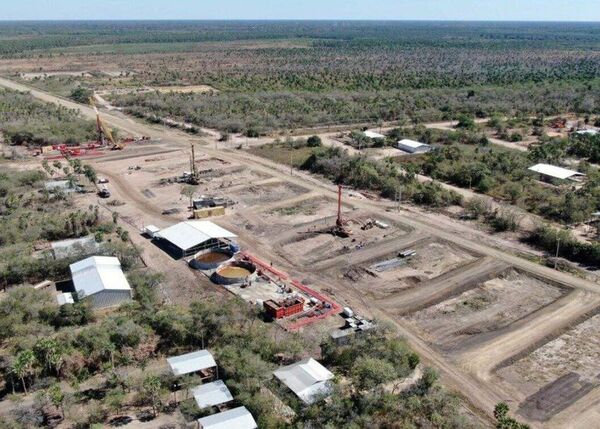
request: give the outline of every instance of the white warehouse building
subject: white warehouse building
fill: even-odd
[[[397,142],[397,148],[404,151],[412,154],[417,153],[425,153],[429,152],[432,148],[430,145],[412,140],[408,139],[404,139]]]
[[[99,309],[111,307],[119,305],[124,302],[131,300],[132,296],[132,290],[121,269],[121,265],[117,257],[97,256],[93,256],[70,265],[70,269],[75,290],[80,299],[90,300],[89,301],[94,309]]]

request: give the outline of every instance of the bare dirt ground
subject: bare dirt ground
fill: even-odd
[[[509,270],[500,276],[481,283],[476,287],[448,300],[408,316],[409,320],[425,332],[429,340],[441,349],[447,352],[454,352],[461,349],[467,341],[472,342],[477,336],[496,331],[556,300],[562,295],[563,291],[553,286],[513,270]]]
[[[265,183],[264,181],[228,191],[228,196],[237,201],[240,207],[259,206],[262,204],[267,204],[293,198],[308,192],[308,189],[295,185],[284,183],[278,180],[274,180],[270,179],[270,182]]]
[[[430,280],[475,260],[476,257],[461,249],[446,243],[428,241],[409,248],[416,251],[416,256],[409,258],[399,258],[398,254],[408,248],[399,248],[394,252],[363,264],[353,266],[349,272],[344,272],[345,276],[351,279],[362,278],[370,275],[370,287],[367,293],[375,299],[383,299],[409,288],[418,287],[424,282]],[[392,265],[381,265],[386,263],[390,264],[390,260]]]
[[[594,381],[600,373],[600,332],[598,328],[600,324],[600,315],[596,315],[577,325],[552,341],[547,343],[530,354],[508,367],[500,369],[498,373],[501,377],[521,383],[524,394],[531,394],[536,392],[534,391],[559,378],[574,371],[587,381]]]
[[[105,114],[105,122],[138,135],[149,135],[160,144],[131,147],[122,152],[91,161],[101,175],[109,177],[112,196],[126,204],[117,207],[106,206],[106,210],[119,212],[122,226],[129,230],[133,241],[144,249],[144,260],[153,268],[166,274],[164,297],[183,304],[210,294],[223,294],[223,290],[188,268],[183,261],[175,261],[137,233],[140,225],[152,223],[162,228],[186,217],[187,202],[176,186],[163,189],[155,183],[188,164],[190,141],[202,145],[201,153],[208,158],[222,159],[226,163],[207,161],[217,176],[197,188],[200,193],[223,180],[232,168],[243,167],[258,175],[254,183],[234,185],[222,190],[231,198],[240,200],[241,204],[214,221],[238,234],[240,244],[263,258],[362,314],[390,322],[427,363],[439,368],[444,384],[461,393],[473,407],[490,416],[495,404],[502,400],[510,401],[515,411],[543,380],[521,390],[518,381],[509,384],[494,374],[497,368],[510,361],[518,362],[553,338],[558,338],[570,328],[581,323],[600,307],[600,285],[582,278],[556,271],[519,256],[525,250],[522,243],[513,243],[509,238],[493,236],[439,214],[404,205],[398,211],[391,202],[346,197],[347,217],[356,220],[350,226],[356,233],[350,238],[341,240],[322,234],[310,242],[297,238],[299,230],[306,232],[313,225],[333,225],[334,215],[307,221],[311,215],[295,209],[300,201],[326,198],[335,202],[337,189],[329,182],[262,159],[243,151],[219,148],[213,137],[196,138],[172,129],[141,123],[122,114]],[[380,260],[401,247],[424,245],[428,241],[450,247],[430,247],[417,267],[425,277],[420,286],[406,289],[381,300],[369,299],[365,293],[372,283],[370,278],[353,281],[342,279],[344,267]],[[600,398],[597,388],[588,389],[585,384],[594,373],[591,369],[584,379],[566,378],[546,389],[551,399],[554,391],[571,392],[574,399],[553,415],[547,414],[556,402],[542,398],[541,411],[521,413],[520,417],[535,427],[592,427]],[[571,355],[583,366],[596,356],[580,346],[570,346],[574,350],[567,358],[558,355],[547,363],[577,374],[581,367],[568,362]],[[33,96],[81,110],[85,116],[94,117],[92,109],[33,89]],[[332,318],[303,330],[302,335],[320,337],[340,321]],[[391,229],[361,231],[360,226],[368,216],[391,224]],[[276,225],[273,209],[291,207],[280,216],[287,219]],[[164,216],[163,211],[176,203],[181,213]],[[244,229],[239,220],[243,215],[256,229]],[[0,85],[23,89],[21,85],[0,79]],[[588,333],[598,328],[598,318],[590,319]],[[327,208],[316,205],[315,218]],[[535,353],[532,359],[541,367],[544,363]],[[98,199],[90,195],[82,208]],[[129,165],[141,165],[141,170],[129,170]]]

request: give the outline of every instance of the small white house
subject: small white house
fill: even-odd
[[[170,367],[172,374],[176,376],[180,376],[188,374],[202,371],[214,368],[216,369],[217,365],[211,353],[206,350],[200,350],[193,352],[173,357],[167,358],[167,361]]]
[[[364,135],[369,138],[374,139],[384,139],[385,137],[385,136],[379,133],[377,133],[373,131],[367,130],[368,131],[364,131]]]
[[[397,142],[397,148],[404,151],[412,154],[419,153],[426,153],[431,150],[431,146],[427,144],[422,143],[412,140],[408,139],[404,139]]]
[[[257,424],[252,415],[244,406],[243,406],[222,412],[198,419],[197,421],[200,429],[257,429]]]
[[[572,170],[567,169],[560,167],[547,164],[540,163],[533,166],[529,168],[529,170],[539,174],[541,179],[548,181],[549,180],[556,180],[563,181],[568,180],[578,182],[585,176],[585,174]]]
[[[131,300],[132,296],[132,290],[121,269],[120,263],[117,257],[97,256],[93,256],[70,265],[70,269],[75,290],[77,292],[79,299],[89,300],[94,309],[98,309],[111,307],[119,305],[124,302]]]
[[[222,380],[217,380],[213,382],[201,385],[191,389],[191,393],[200,409],[216,406],[230,402],[234,399],[230,391]]]
[[[295,395],[305,403],[309,404],[313,402],[322,395],[328,395],[331,391],[331,385],[330,380],[334,378],[333,374],[318,362],[312,358],[308,358],[293,364],[279,369],[274,372],[275,377],[277,378],[291,390],[295,393]]]

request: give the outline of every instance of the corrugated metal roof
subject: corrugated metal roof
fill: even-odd
[[[236,235],[229,231],[209,221],[185,221],[162,230],[155,235],[170,242],[182,250],[187,250],[202,243],[211,239],[230,238],[236,237]]]
[[[371,131],[368,130],[364,132],[364,135],[369,138],[375,139],[376,138],[385,138],[385,136],[381,134]]]
[[[199,371],[205,369],[216,367],[217,365],[211,353],[206,350],[197,351],[174,357],[168,358],[167,361],[169,364],[174,375],[178,375],[177,376]]]
[[[585,174],[575,171],[552,165],[540,163],[533,166],[529,168],[529,170],[548,176],[553,177],[559,179],[566,179],[570,178],[574,176],[585,176]]]
[[[198,419],[201,429],[257,429],[257,425],[251,413],[243,406],[237,408]]]
[[[76,291],[84,296],[89,296],[105,290],[132,290],[121,269],[120,263],[117,257],[97,256],[93,256],[70,265],[71,274]]]
[[[221,404],[232,401],[233,397],[225,384],[222,380],[217,380],[217,381],[202,385],[191,389],[192,394],[199,408],[204,408]]]
[[[308,358],[294,364],[281,368],[273,373],[274,375],[297,395],[300,399],[306,403],[311,403],[317,395],[329,393],[331,387],[329,381],[335,376],[322,365],[312,358]]]
[[[425,147],[429,147],[429,145],[412,140],[408,139],[403,139],[398,142],[398,144],[407,147],[414,148]]]

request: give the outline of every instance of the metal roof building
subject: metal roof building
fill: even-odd
[[[404,139],[397,142],[397,148],[406,152],[411,153],[425,153],[431,151],[431,146],[427,144],[422,143],[412,140],[408,139]]]
[[[198,351],[174,357],[168,358],[167,361],[173,374],[177,376],[188,374],[215,367],[218,367],[211,353],[206,350],[200,350]]]
[[[233,396],[225,384],[221,379],[213,382],[201,385],[192,389],[191,392],[197,404],[200,409],[227,403],[233,400]]]
[[[581,177],[585,176],[585,174],[575,171],[552,165],[540,163],[533,166],[528,169],[548,178],[554,179],[565,180],[576,180]]]
[[[93,307],[97,309],[115,306],[131,299],[132,295],[132,290],[121,269],[120,263],[117,257],[97,256],[93,256],[70,265],[70,269],[74,286],[77,293],[80,299],[86,299],[90,301]]]
[[[198,424],[201,429],[257,429],[257,425],[251,413],[243,406],[237,408],[198,419]]]
[[[369,138],[374,139],[383,139],[386,137],[383,135],[372,131],[366,130],[368,131],[364,131],[364,135]]]
[[[174,249],[177,255],[181,257],[188,256],[196,253],[201,250],[227,246],[228,244],[224,239],[236,238],[235,234],[209,221],[185,221],[162,230],[156,233],[154,237],[167,241]]]
[[[300,398],[304,402],[308,404],[312,403],[319,395],[328,394],[331,390],[331,384],[329,380],[333,379],[334,375],[322,365],[312,358],[308,358],[293,364],[279,369],[274,372],[274,375]]]

